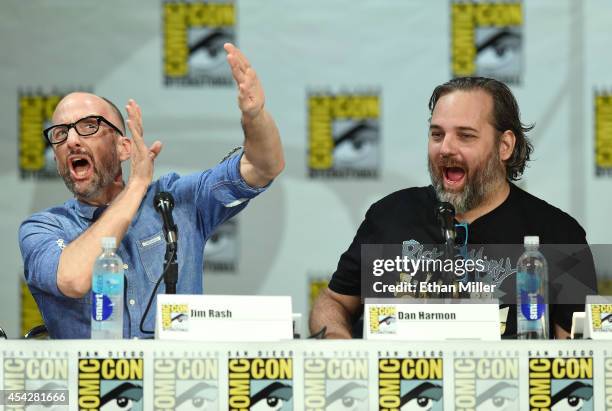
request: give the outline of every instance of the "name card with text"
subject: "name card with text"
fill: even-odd
[[[366,299],[364,315],[364,338],[374,340],[397,340],[410,341],[423,340],[436,341],[461,339],[494,341],[501,340],[499,306],[497,302],[487,303],[475,303],[468,300],[462,303],[458,300],[446,304],[442,303],[418,303],[416,299],[408,303],[383,302],[375,300]]]
[[[612,296],[587,296],[585,310],[586,318],[584,326],[584,338],[599,339],[603,339],[607,340],[612,339]]]
[[[292,314],[291,298],[287,296],[238,296],[216,295],[169,295],[163,294],[157,296],[156,338],[168,340],[227,341],[271,341],[288,340],[293,338]]]

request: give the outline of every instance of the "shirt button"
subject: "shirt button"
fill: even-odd
[[[128,270],[128,266],[125,262],[123,265],[123,269],[126,270]]]
[[[129,302],[130,305],[134,305],[135,304],[135,300],[134,299],[130,299]]]

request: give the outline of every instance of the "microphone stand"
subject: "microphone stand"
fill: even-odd
[[[177,243],[167,243],[165,255],[164,260],[164,265],[165,269],[164,274],[165,294],[176,294],[176,286],[178,279],[178,266],[176,253],[177,249]]]

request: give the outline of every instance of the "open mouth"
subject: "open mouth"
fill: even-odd
[[[71,174],[74,180],[83,180],[88,178],[92,174],[93,170],[93,166],[91,161],[88,156],[76,155],[69,158],[69,166]]]
[[[463,182],[465,178],[466,173],[464,168],[459,167],[442,167],[445,181],[446,184],[452,187],[456,187],[460,186]]]

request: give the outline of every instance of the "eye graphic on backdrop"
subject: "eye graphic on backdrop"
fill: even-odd
[[[272,410],[279,411],[283,409],[283,405],[292,398],[292,387],[288,385],[275,381],[259,391],[251,397],[251,405],[250,409],[255,411]]]
[[[367,401],[368,397],[368,390],[367,386],[353,382],[351,382],[344,385],[333,392],[326,398],[326,405],[325,410],[330,411],[357,411],[366,410],[368,407]]]
[[[334,133],[335,146],[333,154],[334,160],[334,166],[364,166],[376,162],[377,158],[378,136],[378,123],[365,120],[356,123],[352,122],[348,125],[338,127],[338,133]],[[335,122],[340,124],[340,121]]]
[[[400,403],[400,409],[403,411],[426,411],[434,410],[434,406],[438,405],[443,393],[441,386],[429,382],[425,382],[420,384],[402,396]]]
[[[119,385],[104,395],[100,399],[100,410],[108,411],[123,410],[121,411],[131,410],[135,402],[139,402],[143,397],[142,387],[132,383],[126,382]]]
[[[176,410],[196,410],[200,411],[209,410],[218,410],[217,397],[217,387],[214,385],[208,384],[204,382],[199,382],[194,384],[187,389],[176,398]]]
[[[220,66],[225,66],[225,53],[223,47],[224,42],[234,42],[234,36],[225,30],[219,29],[209,30],[211,29],[191,28],[189,32],[189,63],[193,68],[206,70]]]
[[[476,409],[480,411],[488,411],[492,410],[505,411],[511,411],[516,409],[517,407],[516,401],[518,397],[518,388],[516,385],[505,382],[499,382],[489,388],[479,395],[476,400]]]
[[[477,45],[477,56],[476,61],[478,69],[492,73],[496,71],[504,71],[508,68],[513,68],[520,63],[521,42],[522,42],[521,34],[508,29],[478,29],[482,35]]]
[[[551,410],[556,411],[573,411],[582,410],[585,403],[591,399],[593,394],[593,389],[592,385],[577,381],[568,385],[552,396],[551,401]]]

